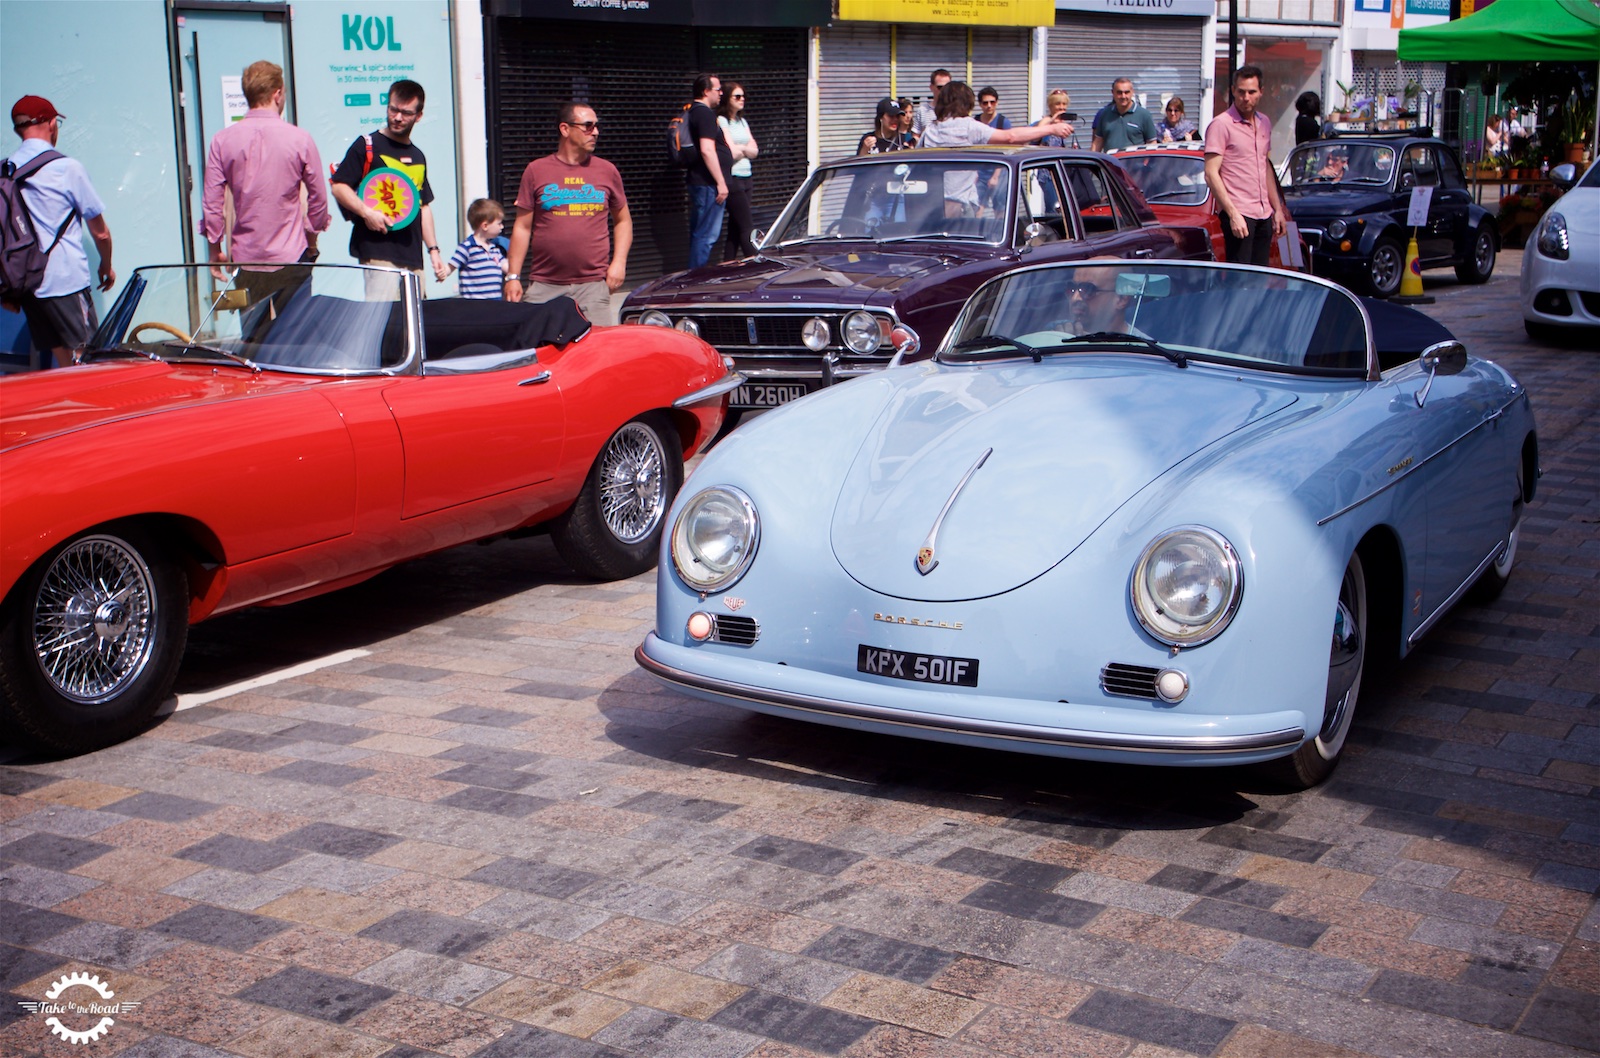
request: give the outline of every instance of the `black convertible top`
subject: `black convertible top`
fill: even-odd
[[[570,297],[560,296],[544,303],[526,303],[456,298],[426,300],[421,303],[422,322],[428,360],[503,351],[529,350],[546,345],[562,346],[580,340],[593,326]]]
[[[1363,297],[1362,301],[1372,322],[1374,336],[1380,367],[1385,370],[1416,358],[1427,347],[1437,342],[1453,340],[1454,335],[1439,322],[1411,307],[1382,299]]]

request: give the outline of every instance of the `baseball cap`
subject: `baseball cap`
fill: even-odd
[[[881,118],[887,115],[891,115],[898,118],[903,112],[899,103],[891,97],[884,97],[879,102],[877,106],[877,117]]]
[[[19,128],[44,123],[62,116],[48,100],[36,95],[25,95],[12,106],[11,113],[13,128]]]

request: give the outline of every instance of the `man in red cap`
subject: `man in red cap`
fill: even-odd
[[[27,316],[34,346],[51,350],[58,365],[67,366],[86,345],[98,322],[90,291],[90,274],[82,234],[86,226],[99,254],[98,290],[109,291],[115,282],[112,260],[112,236],[103,215],[104,206],[81,163],[54,150],[63,117],[45,98],[28,94],[17,101],[11,112],[13,127],[23,142],[7,161],[21,171],[32,166],[21,193],[39,237],[49,249],[48,263],[38,290],[23,296],[20,307]]]

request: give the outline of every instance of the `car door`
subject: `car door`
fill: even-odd
[[[1144,258],[1174,255],[1178,250],[1169,240],[1157,238],[1153,230],[1144,228],[1101,164],[1093,159],[1069,159],[1061,163],[1072,207],[1066,211],[1076,223],[1081,242],[1070,255],[1075,258],[1106,256],[1125,258]]]
[[[1434,195],[1433,208],[1440,211],[1440,223],[1449,230],[1450,244],[1442,250],[1443,254],[1459,261],[1470,257],[1473,242],[1472,211],[1473,201],[1462,171],[1454,155],[1448,148],[1432,145],[1430,149],[1435,157],[1438,174],[1438,182]]]
[[[1451,256],[1453,240],[1449,220],[1449,212],[1440,199],[1436,158],[1431,148],[1425,144],[1412,144],[1401,153],[1395,209],[1402,211],[1401,224],[1405,223],[1413,190],[1418,187],[1431,188],[1427,223],[1415,230],[1419,255],[1423,261],[1434,261]]]
[[[491,499],[496,518],[518,524],[518,513],[538,506],[538,492],[528,488],[551,479],[559,469],[565,425],[562,395],[552,374],[527,353],[484,359],[481,365],[464,361],[460,369],[449,360],[428,363],[429,372],[397,380],[383,392],[400,434],[403,448],[404,480],[401,519],[406,519]]]

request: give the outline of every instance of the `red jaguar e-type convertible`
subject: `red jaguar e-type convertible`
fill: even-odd
[[[665,513],[682,481],[684,460],[714,437],[739,376],[702,340],[659,327],[592,328],[567,298],[543,306],[421,298],[416,276],[395,270],[349,266],[246,266],[215,272],[204,264],[140,268],[107,314],[82,365],[0,381],[0,725],[39,745],[76,753],[126,738],[148,722],[171,690],[191,623],[239,607],[290,602],[359,582],[399,562],[468,541],[546,526],[566,561],[585,575],[621,579],[654,565]]]

